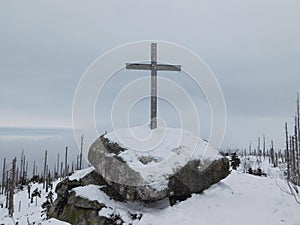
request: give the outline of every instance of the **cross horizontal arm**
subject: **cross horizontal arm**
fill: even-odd
[[[180,65],[176,65],[162,64],[157,64],[156,66],[156,70],[161,71],[181,71],[181,67]]]
[[[130,69],[141,70],[151,70],[152,68],[151,64],[145,64],[135,63],[137,64],[133,63],[126,63],[126,69]]]
[[[141,70],[152,70],[152,68],[156,70],[157,71],[181,71],[181,66],[179,65],[161,64],[156,64],[154,65],[150,64],[132,63],[126,63],[126,69]]]

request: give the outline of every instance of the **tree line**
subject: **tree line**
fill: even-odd
[[[30,183],[33,182],[42,183],[44,189],[46,193],[53,187],[52,182],[60,178],[64,178],[72,174],[75,170],[79,170],[83,168],[83,161],[82,157],[83,145],[83,134],[81,137],[81,146],[80,153],[76,155],[76,160],[69,163],[69,153],[68,146],[65,146],[64,157],[60,157],[60,154],[57,154],[57,158],[53,164],[55,168],[50,169],[48,158],[48,152],[49,151],[45,150],[43,158],[43,167],[42,171],[38,174],[38,167],[36,161],[33,162],[32,174],[29,174],[29,163],[27,159],[26,155],[22,149],[20,158],[14,157],[12,162],[7,162],[6,158],[3,159],[2,176],[2,180],[0,188],[0,193],[6,196],[6,202],[0,206],[3,207],[8,208],[9,214],[12,218],[14,211],[14,195],[18,190],[22,190],[26,187],[28,187],[28,195],[30,199]]]
[[[292,126],[293,130],[292,132],[289,132],[288,125],[289,124],[285,123],[285,128],[286,150],[286,154],[285,154],[287,166],[286,170],[287,174],[287,180],[295,184],[296,185],[300,185],[300,166],[299,168],[300,162],[300,122],[299,95],[298,93],[297,98],[296,111],[294,123]]]

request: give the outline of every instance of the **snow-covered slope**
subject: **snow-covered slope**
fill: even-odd
[[[285,181],[278,179],[274,179],[263,177],[258,177],[246,174],[240,172],[232,171],[232,174],[218,184],[214,185],[202,194],[195,194],[190,198],[172,207],[167,205],[163,209],[155,208],[147,208],[142,205],[121,203],[111,200],[102,192],[96,188],[97,186],[79,188],[76,191],[78,195],[88,198],[92,193],[92,200],[97,200],[104,202],[112,207],[103,209],[98,213],[102,215],[108,214],[112,212],[116,212],[124,216],[128,208],[132,212],[143,213],[141,220],[135,220],[132,224],[154,225],[158,224],[183,225],[197,224],[224,225],[284,225],[300,225],[300,205],[295,201],[294,196],[290,195],[290,190]],[[35,221],[35,224],[68,224],[53,219],[45,221],[40,217],[41,205],[45,198],[39,199],[37,208],[33,203],[28,207],[27,191],[21,191],[15,195],[15,205],[17,206],[19,201],[22,199],[21,212],[18,211],[16,206],[14,221],[19,221],[19,224],[27,224],[27,217],[31,223]],[[9,224],[14,224],[11,218],[7,218],[7,209],[0,209],[0,223]],[[89,192],[89,187],[94,190]],[[163,203],[156,206],[162,207]],[[1,196],[1,202],[5,196]],[[128,222],[128,218],[123,218]]]
[[[274,180],[267,178],[254,176],[233,171],[232,174],[221,182],[215,185],[200,195],[194,195],[189,199],[174,206],[162,210],[144,214],[139,224],[190,224],[231,225],[280,225],[284,224],[289,225],[300,225],[300,205],[296,203],[293,197],[286,193],[290,191],[287,185],[281,180]]]
[[[41,198],[36,198],[35,197],[33,203],[30,203],[30,198],[29,200],[26,186],[23,191],[20,191],[14,195],[14,204],[15,208],[14,213],[14,217],[12,218],[8,217],[8,210],[4,208],[0,208],[0,224],[9,225],[14,225],[18,223],[20,225],[36,224],[37,225],[42,224],[42,225],[46,224],[57,225],[67,225],[67,223],[53,219],[46,221],[45,218],[46,217],[43,213],[43,216],[41,212],[43,210],[41,206],[44,201],[45,203],[47,194],[46,194],[42,184],[34,183],[31,187],[31,192],[37,188],[41,193]],[[5,196],[0,194],[0,203],[5,203]],[[56,186],[59,181],[53,182],[53,188],[52,192],[54,192]],[[54,193],[53,197],[56,198],[56,194]],[[19,205],[21,201],[20,210],[19,212]],[[36,204],[36,199],[37,199],[37,207]]]
[[[267,174],[268,177],[274,178],[278,178],[283,179],[284,177],[284,171],[286,171],[286,164],[281,162],[281,160],[279,160],[279,164],[278,167],[274,167],[273,164],[272,166],[269,160],[269,157],[257,156],[252,156],[246,155],[248,156],[241,156],[241,164],[238,170],[242,172],[247,172],[250,167],[254,170],[257,170],[258,168],[262,169],[263,172]]]

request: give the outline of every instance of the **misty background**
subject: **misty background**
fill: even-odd
[[[227,128],[222,148],[248,148],[250,140],[256,146],[258,136],[266,135],[268,145],[273,138],[276,148],[284,148],[284,122],[292,123],[295,110],[296,95],[299,91],[300,77],[299,61],[300,57],[300,2],[296,0],[281,1],[273,0],[183,1],[176,0],[170,1],[130,1],[100,1],[92,0],[88,2],[69,0],[62,1],[54,0],[40,1],[28,0],[23,2],[15,1],[1,1],[0,8],[0,137],[0,160],[20,155],[22,148],[29,158],[39,161],[43,161],[43,152],[48,149],[50,160],[54,161],[55,155],[59,152],[63,153],[65,146],[69,146],[72,155],[79,153],[72,132],[72,102],[77,85],[84,72],[95,59],[116,46],[130,42],[142,40],[163,40],[177,43],[191,49],[205,61],[215,74],[223,91],[227,107]],[[111,129],[110,110],[113,98],[120,89],[129,82],[142,76],[151,76],[148,72],[138,72],[119,71],[107,85],[99,97],[96,109],[96,120],[99,134]],[[209,110],[204,94],[182,73],[159,73],[159,76],[165,76],[181,85],[190,94],[201,114],[201,136],[207,139],[209,132]],[[149,99],[144,99],[132,110],[131,123],[135,125],[147,123],[149,116]],[[175,110],[168,103],[161,100],[158,105],[159,115],[167,119],[170,126],[177,126],[178,117]]]

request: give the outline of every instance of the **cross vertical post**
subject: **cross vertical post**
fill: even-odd
[[[157,43],[151,43],[151,62],[150,64],[140,63],[126,63],[126,69],[139,70],[150,70],[151,72],[151,91],[150,116],[151,114],[150,128],[153,129],[157,128],[157,71],[181,71],[181,67],[180,65],[160,64],[157,63]]]
[[[151,43],[151,117],[150,128],[153,129],[157,128],[157,67],[156,69],[157,61],[157,43]]]

